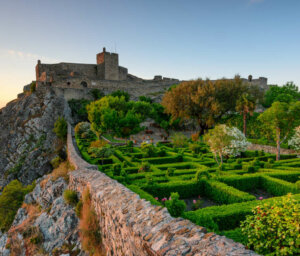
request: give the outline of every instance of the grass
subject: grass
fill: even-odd
[[[100,230],[96,213],[92,205],[89,191],[90,190],[86,189],[83,194],[82,205],[80,216],[80,221],[79,226],[81,243],[84,250],[90,253],[90,255],[97,256],[105,256],[104,249],[102,243],[102,238]]]

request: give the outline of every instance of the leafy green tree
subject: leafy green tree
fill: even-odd
[[[152,108],[150,103],[149,102],[139,101],[137,102],[131,101],[129,107],[131,110],[132,108],[133,113],[139,116],[140,116],[140,120],[144,120],[143,121],[150,115]]]
[[[252,115],[255,109],[255,99],[248,94],[247,93],[243,94],[241,96],[237,101],[236,106],[236,110],[243,115],[243,132],[246,137],[247,123],[247,118],[248,114],[251,115]]]
[[[248,85],[243,83],[239,76],[232,80],[223,79],[215,81],[207,80],[197,80],[185,82],[182,83],[171,90],[166,92],[163,98],[162,104],[165,108],[165,112],[171,115],[173,120],[180,118],[183,120],[192,119],[196,121],[200,130],[200,134],[203,134],[207,129],[211,127],[227,113],[235,110],[237,100],[239,99],[240,95],[247,92],[251,92]]]
[[[82,99],[76,100],[78,99],[72,99],[68,101],[69,107],[70,107],[72,112],[72,116],[76,119],[77,119],[82,122],[83,121],[88,121],[88,117],[87,110],[86,108],[88,104],[90,104],[91,101],[90,100]]]
[[[217,163],[222,167],[223,161],[223,157],[231,155],[231,156],[235,156],[242,152],[246,150],[249,144],[246,139],[242,132],[238,129],[236,127],[230,128],[225,125],[217,125],[212,129],[207,132],[204,136],[204,141],[209,145],[210,149],[214,156]],[[218,157],[221,159],[219,163]]]
[[[280,160],[280,148],[282,143],[286,141],[291,133],[294,129],[296,127],[300,124],[300,101],[296,102],[291,102],[290,104],[283,102],[274,102],[271,107],[261,114],[258,119],[260,120],[263,125],[264,132],[268,135],[272,136],[276,139],[277,149],[276,160]]]
[[[98,89],[92,89],[90,92],[91,95],[93,96],[94,100],[98,100],[105,96],[103,92]]]
[[[0,196],[0,229],[3,231],[7,231],[11,225],[17,212],[17,211],[21,206],[25,195],[33,190],[34,186],[35,185],[30,185],[26,187],[22,186],[22,184],[17,180],[13,180],[4,188],[1,195]]]
[[[292,82],[287,82],[284,86],[280,87],[278,85],[274,85],[270,86],[269,90],[267,90],[264,97],[264,101],[263,105],[266,107],[271,107],[272,103],[278,101],[288,103],[292,101],[296,101],[300,99],[300,92],[298,91],[298,87]]]
[[[141,120],[138,115],[137,115],[131,110],[127,112],[126,115],[119,120],[119,128],[116,134],[121,137],[127,139],[130,135],[135,134],[142,130],[142,129],[140,126]]]
[[[291,194],[280,198],[271,202],[263,203],[252,210],[253,214],[247,216],[245,221],[241,225],[243,234],[247,237],[247,243],[248,247],[263,255],[278,255],[282,256],[289,255],[299,255],[300,242],[299,237],[299,220],[300,206],[296,200],[292,199]]]
[[[67,123],[65,119],[63,118],[65,117],[59,117],[56,121],[54,125],[54,129],[53,130],[56,134],[58,138],[62,140],[66,140],[67,134]]]
[[[111,96],[116,97],[120,97],[118,98],[124,97],[125,101],[128,102],[130,98],[130,97],[129,93],[125,92],[126,91],[116,90],[118,91],[113,91],[115,92],[111,93]]]
[[[151,98],[146,96],[140,96],[139,98],[139,102],[140,101],[151,103],[153,102]]]
[[[90,152],[92,156],[96,158],[100,158],[103,166],[104,162],[104,159],[110,157],[114,152],[113,148],[112,148],[109,146],[103,146],[105,147],[97,148],[99,147],[95,148],[90,148],[89,150],[89,154]]]

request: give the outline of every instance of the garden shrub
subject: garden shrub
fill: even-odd
[[[68,204],[74,207],[76,206],[79,200],[76,192],[71,190],[66,189],[63,194],[65,200],[67,204]]]
[[[177,133],[172,134],[171,136],[171,140],[174,146],[178,148],[182,148],[186,146],[187,146],[188,142],[188,138],[182,133],[177,132]]]
[[[145,158],[146,157],[155,157],[157,153],[156,151],[156,147],[153,144],[143,143],[141,145],[141,150],[143,153]]]
[[[166,172],[166,176],[169,177],[174,176],[175,168],[168,168]]]
[[[194,143],[195,142],[199,140],[199,133],[195,133],[191,135],[191,139]]]
[[[151,164],[150,166],[149,162],[142,162],[142,163],[139,168],[138,171],[139,172],[151,172]]]
[[[199,169],[201,170],[197,170],[195,178],[196,180],[196,182],[200,182],[202,178],[203,180],[203,178],[210,179],[211,177],[211,176],[207,170],[205,170]]]
[[[292,199],[290,194],[271,203],[267,202],[261,204],[252,210],[253,214],[246,217],[246,220],[241,225],[242,231],[247,237],[247,245],[252,248],[257,252],[261,254],[282,255],[297,255],[300,251],[299,228],[299,221],[300,207],[299,203]]]
[[[182,216],[182,215],[186,208],[186,205],[184,201],[183,200],[179,200],[179,195],[176,191],[175,193],[171,193],[171,200],[169,200],[165,202],[165,206],[166,206],[169,212],[173,217],[177,217]]]

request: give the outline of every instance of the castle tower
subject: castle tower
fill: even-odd
[[[97,75],[100,79],[109,80],[120,80],[119,75],[119,65],[118,54],[114,53],[106,52],[105,46],[102,52],[96,55],[97,63]]]

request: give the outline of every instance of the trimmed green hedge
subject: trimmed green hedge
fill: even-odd
[[[262,176],[262,185],[265,190],[275,196],[281,196],[285,195],[289,193],[293,193],[295,194],[300,192],[299,188],[298,190],[295,184],[282,180],[275,178],[267,176]]]
[[[146,191],[152,195],[159,198],[168,197],[170,196],[172,192],[178,192],[180,196],[182,199],[200,195],[204,195],[204,187],[203,183],[197,183],[197,182],[193,180],[194,181],[173,181],[166,183],[157,184],[151,185],[142,185],[142,189]]]
[[[236,189],[233,187],[229,186],[224,183],[214,180],[209,180],[203,179],[204,185],[204,191],[205,195],[209,197],[215,201],[216,202],[223,204],[229,204],[248,201],[254,200],[256,199],[254,196]]]
[[[244,175],[234,175],[222,177],[221,176],[218,180],[227,184],[228,185],[233,187],[242,191],[250,191],[254,189],[262,187],[261,186],[261,175],[259,174],[246,174]]]
[[[135,185],[128,185],[127,187],[132,191],[138,194],[141,198],[151,202],[151,204],[156,205],[162,206],[162,204],[158,201],[151,195],[137,186]]]
[[[206,224],[201,220],[211,218],[218,226],[220,230],[230,230],[239,227],[241,221],[245,220],[246,216],[251,214],[253,208],[261,203],[268,201],[278,200],[278,197],[272,198],[260,201],[252,201],[227,205],[215,206],[205,208],[194,211],[186,212],[184,213],[184,217],[199,225],[204,226],[210,225],[210,222]],[[300,194],[297,194],[292,197],[300,203]]]

